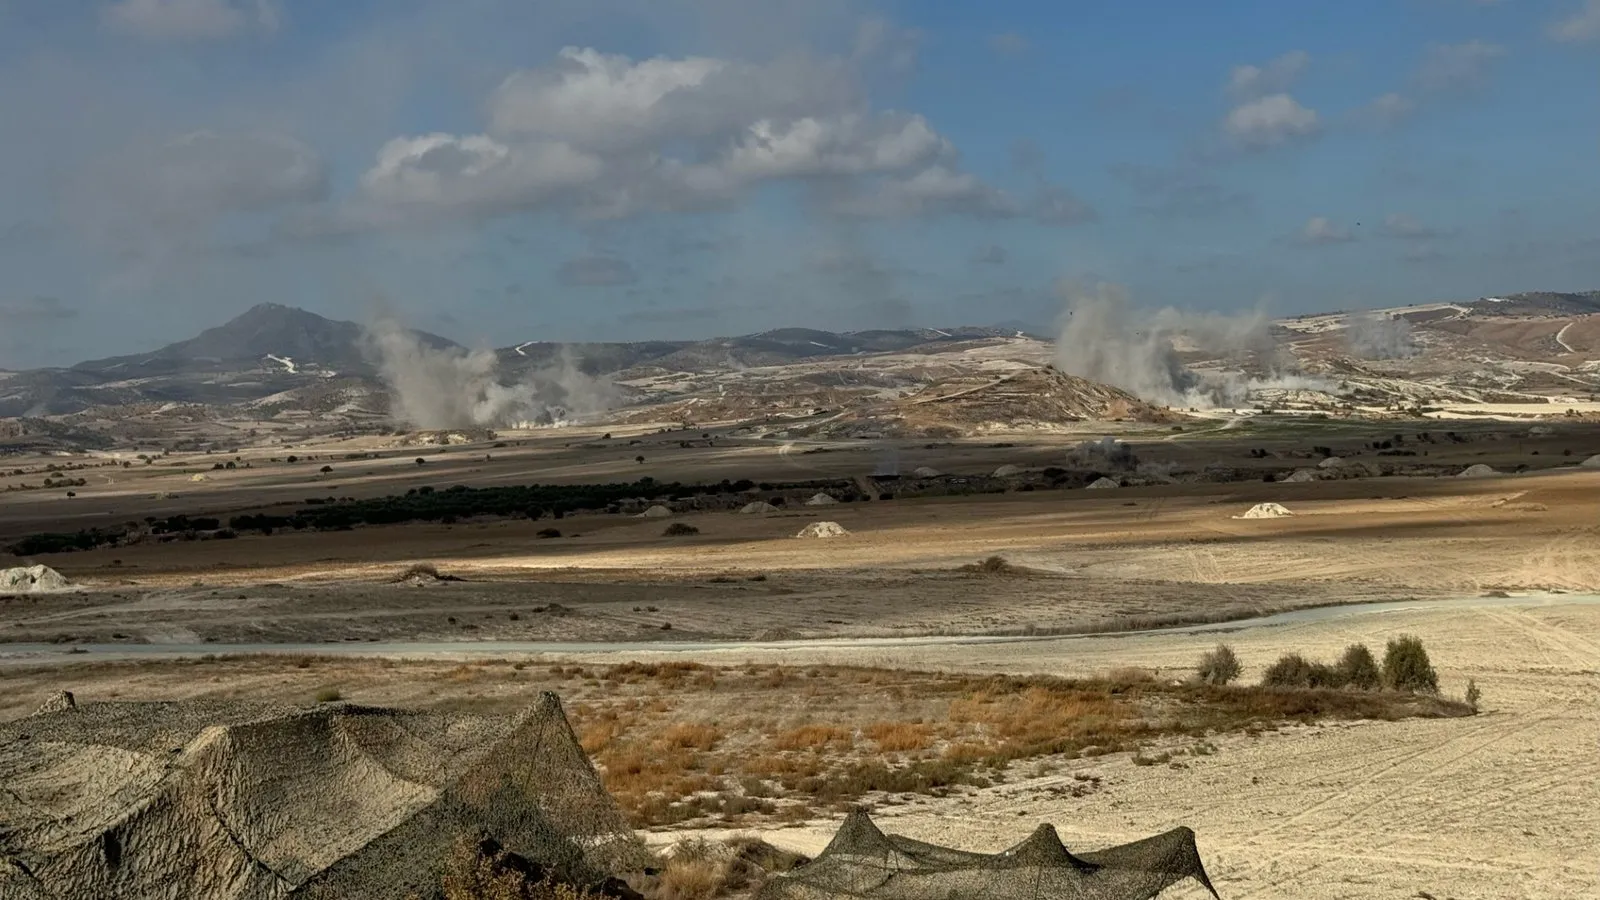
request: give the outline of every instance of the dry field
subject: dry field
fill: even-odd
[[[1116,695],[1104,682],[1113,670],[1139,666],[1163,682],[1184,675],[1218,634],[1054,639],[1025,644],[604,654],[460,665],[454,662],[248,658],[174,662],[83,664],[7,671],[0,716],[21,715],[55,689],[74,689],[81,699],[227,697],[313,702],[317,696],[408,706],[506,710],[550,684],[565,696],[575,724],[640,822],[670,822],[686,809],[723,829],[758,832],[779,846],[815,853],[831,832],[839,805],[867,787],[915,788],[912,794],[869,794],[885,827],[917,838],[992,850],[1016,840],[1038,821],[1053,821],[1071,846],[1099,847],[1183,824],[1196,828],[1207,865],[1224,896],[1249,898],[1508,897],[1587,896],[1600,874],[1590,849],[1600,830],[1600,781],[1594,751],[1600,730],[1600,606],[1552,596],[1505,605],[1368,614],[1353,612],[1310,624],[1249,628],[1225,635],[1244,661],[1247,683],[1283,651],[1329,660],[1352,641],[1378,648],[1401,632],[1424,636],[1448,696],[1460,696],[1469,677],[1483,689],[1482,714],[1465,718],[1348,721],[1338,713],[1312,725],[1272,708],[1233,716],[1213,704],[1200,733],[1176,726],[1157,733],[1126,730],[1128,703],[1159,709],[1181,696],[1125,670],[1112,676],[1130,686]],[[920,784],[875,783],[863,764],[925,765]],[[997,675],[1078,677],[1097,683],[1065,689],[990,679]],[[997,746],[1062,740],[1018,754],[1002,774],[987,762]],[[1123,750],[1102,754],[1077,741],[1095,729],[1108,750],[1116,736]],[[957,750],[973,739],[985,740],[986,755]],[[806,783],[816,765],[833,778]]]
[[[759,516],[706,512],[675,516],[699,535],[663,537],[664,520],[569,516],[558,540],[536,537],[546,522],[486,521],[138,546],[42,557],[86,590],[0,600],[0,718],[23,715],[53,690],[74,689],[81,699],[227,697],[312,702],[319,696],[402,706],[509,709],[540,687],[555,686],[619,796],[642,824],[757,829],[778,845],[815,852],[849,801],[877,800],[885,827],[916,837],[981,850],[1014,843],[1037,821],[1053,821],[1071,845],[1100,846],[1190,824],[1222,895],[1232,898],[1549,897],[1599,894],[1600,608],[1588,596],[1600,591],[1600,471],[1569,469],[1490,478],[1391,478],[1288,484],[1244,482],[869,502]],[[318,447],[313,465],[269,462],[284,449],[257,450],[257,465],[193,483],[199,468],[89,468],[76,499],[30,491],[0,494],[0,535],[150,515],[263,509],[315,495],[376,496],[419,484],[518,484],[536,481],[833,477],[870,470],[876,452],[846,445],[815,455],[768,441],[685,448],[661,435],[619,433],[601,450],[590,435],[530,438],[506,448],[384,449],[384,460],[343,461],[362,441]],[[1403,631],[1423,636],[1452,698],[1473,678],[1485,693],[1479,717],[1386,721],[1395,711],[1356,702],[1296,711],[1250,691],[1219,698],[1174,685],[1219,638],[1238,648],[1250,683],[1284,651],[1329,660],[1354,641],[1375,649]],[[715,642],[720,648],[539,653],[531,645],[501,661],[446,659],[471,643],[382,651],[377,658],[261,657],[111,663],[68,651],[77,644],[338,644],[346,651],[374,642],[486,640],[528,642]],[[1296,607],[1409,598],[1417,608],[1215,633],[1045,638],[1038,635],[1225,618]],[[1356,435],[1271,434],[1222,420],[1141,453],[1186,464],[1248,465],[1250,448],[1356,441]],[[1437,451],[1450,465],[1547,466],[1600,452],[1587,431],[1561,431],[1535,440],[1501,436]],[[1023,441],[905,450],[898,462],[957,472],[1057,462],[1062,445]],[[1020,643],[727,645],[731,641],[1032,633]],[[409,564],[426,560],[462,582],[392,583]],[[798,541],[794,532],[818,518],[840,522],[850,536]],[[1435,603],[1496,592],[1540,595],[1494,606]],[[1285,504],[1290,519],[1238,520],[1253,503]],[[992,554],[1009,561],[1000,572],[962,571]],[[49,644],[20,662],[5,644]],[[1085,678],[1083,686],[1027,679]]]

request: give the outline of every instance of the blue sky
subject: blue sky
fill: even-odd
[[[1227,310],[1264,305],[1279,314],[1483,296],[1520,290],[1600,289],[1600,0],[1391,0],[1317,4],[1238,0],[1122,3],[703,0],[0,0],[0,369],[149,349],[271,300],[357,320],[381,306],[471,345],[531,340],[681,338],[801,325],[833,329],[1051,321],[1061,279],[1124,283],[1138,305]]]

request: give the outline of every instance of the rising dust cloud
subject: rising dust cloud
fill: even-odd
[[[1127,291],[1119,285],[1103,284],[1091,287],[1067,282],[1059,286],[1065,305],[1056,346],[1056,363],[1065,372],[1121,388],[1147,401],[1169,406],[1208,407],[1244,405],[1252,389],[1289,387],[1317,389],[1313,382],[1280,370],[1281,363],[1270,329],[1270,321],[1263,310],[1234,315],[1189,312],[1169,307],[1153,312],[1132,309]],[[1179,349],[1233,364],[1250,364],[1269,373],[1268,378],[1251,378],[1239,372],[1197,372],[1184,365]]]
[[[1421,352],[1413,333],[1410,323],[1402,317],[1373,313],[1350,317],[1345,333],[1345,341],[1351,355],[1367,360],[1386,360],[1411,358]]]
[[[492,350],[430,347],[392,316],[381,316],[365,328],[364,349],[377,365],[381,377],[390,390],[392,416],[410,426],[424,431],[480,427],[525,427],[563,424],[575,418],[597,413],[616,405],[620,395],[615,385],[584,373],[568,355],[542,368],[521,374],[510,384],[503,382],[501,362]]]

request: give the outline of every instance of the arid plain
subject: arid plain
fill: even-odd
[[[704,725],[727,747],[751,724],[736,713],[767,709],[761,728],[923,729],[948,758],[963,736],[939,731],[944,710],[919,699],[921,679],[1040,675],[1161,685],[1189,678],[1199,654],[1225,640],[1240,653],[1249,683],[1282,652],[1329,660],[1345,646],[1414,633],[1426,640],[1446,695],[1459,698],[1471,678],[1484,693],[1479,716],[1372,721],[1358,713],[1144,738],[1114,751],[1021,756],[998,777],[933,790],[867,791],[886,823],[913,837],[998,849],[1039,821],[1055,822],[1070,846],[1100,846],[1184,823],[1196,829],[1218,890],[1230,897],[1579,897],[1600,877],[1587,847],[1600,805],[1593,750],[1600,737],[1600,541],[1595,520],[1600,472],[1575,465],[1597,447],[1592,425],[1571,424],[1529,433],[1526,423],[1476,423],[1427,459],[1441,474],[1341,478],[1300,483],[1172,478],[1105,491],[1022,487],[1083,434],[896,445],[718,439],[686,449],[679,434],[502,433],[491,443],[419,450],[368,437],[301,445],[291,466],[280,448],[240,449],[237,469],[219,471],[204,453],[137,467],[92,466],[70,499],[23,491],[0,496],[0,525],[8,536],[145,514],[229,515],[289,508],[312,496],[377,497],[415,488],[553,482],[769,480],[773,485],[860,479],[890,456],[901,471],[924,466],[956,478],[1017,466],[1016,483],[1001,493],[903,497],[770,511],[686,510],[667,518],[575,513],[557,522],[502,518],[126,545],[38,557],[66,575],[74,590],[0,600],[1,717],[16,718],[62,688],[84,699],[238,698],[305,704],[330,691],[352,702],[433,708],[512,709],[543,687],[559,690],[605,772],[609,741],[630,726],[616,688],[631,665],[707,666],[703,690],[648,677],[625,696],[678,725]],[[1417,432],[1416,423],[1291,427],[1223,421],[1208,435],[1135,428],[1124,434],[1144,463],[1194,469],[1257,466],[1263,446],[1277,459],[1315,441],[1356,460],[1378,432]],[[836,816],[828,802],[758,802],[669,813],[608,770],[607,779],[657,841],[746,830],[805,853],[818,851]],[[837,521],[849,534],[829,539],[795,538],[805,524]],[[874,686],[848,701],[828,680],[860,677]],[[1241,519],[1257,503],[1281,503],[1290,517]],[[1481,462],[1505,474],[1470,479],[1442,473]],[[401,576],[416,563],[432,564],[444,578]],[[856,736],[842,754],[887,746]],[[1299,617],[1253,620],[1290,610],[1329,606]],[[664,536],[673,522],[694,526],[696,535]]]

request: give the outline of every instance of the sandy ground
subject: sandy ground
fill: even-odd
[[[1029,763],[1000,786],[876,809],[884,827],[911,836],[974,849],[998,849],[1023,837],[1039,821],[1054,823],[1070,846],[1089,848],[1138,838],[1181,824],[1195,828],[1208,867],[1223,897],[1322,900],[1384,897],[1535,898],[1598,896],[1600,865],[1594,853],[1600,822],[1600,605],[1578,605],[1558,595],[1527,599],[1525,604],[1343,615],[1324,621],[1227,633],[1252,680],[1280,653],[1292,651],[1327,660],[1358,640],[1379,649],[1390,637],[1409,632],[1425,638],[1446,694],[1460,696],[1469,677],[1483,689],[1483,714],[1472,718],[1282,728],[1279,732],[1218,737],[1216,755],[1183,758],[1187,768],[1133,766],[1126,755],[1065,762],[1050,774],[1030,778]],[[72,688],[83,698],[251,697],[303,702],[320,684],[332,682],[362,702],[433,708],[504,702],[518,682],[506,666],[476,671],[441,662],[418,669],[261,661],[224,664],[112,664],[0,672],[0,719],[21,715],[55,689]],[[1146,666],[1176,675],[1219,638],[1214,634],[1058,639],[1025,644],[767,651],[738,649],[698,654],[707,663],[862,664],[926,670],[1094,675],[1119,666]],[[774,843],[807,852],[817,851],[838,823],[820,821],[764,833]],[[1101,789],[1079,798],[1057,791],[1081,772],[1101,776]],[[685,658],[684,654],[569,655],[568,662],[607,663],[625,659]],[[1198,890],[1181,889],[1167,896],[1198,899]]]
[[[1407,632],[1424,636],[1447,693],[1460,695],[1469,677],[1483,690],[1483,714],[1471,719],[1354,724],[1223,739],[1217,756],[1194,758],[1185,770],[1097,763],[1072,770],[1105,773],[1110,787],[1083,798],[1054,796],[1049,789],[1071,778],[1069,773],[1011,783],[970,796],[879,810],[884,828],[921,839],[990,851],[1014,843],[1039,821],[1054,822],[1069,846],[1093,847],[1137,838],[1181,824],[1195,828],[1210,873],[1223,897],[1322,900],[1387,897],[1536,898],[1600,896],[1600,861],[1592,851],[1600,839],[1600,606],[1542,606],[1396,613],[1244,632],[1228,637],[1246,663],[1248,680],[1281,651],[1329,659],[1353,641],[1380,647],[1388,637]],[[1117,665],[1186,666],[1215,640],[1201,637],[1135,637],[998,647],[926,648],[895,653],[817,654],[816,659],[988,671],[1087,674]],[[830,824],[768,832],[769,841],[815,853],[831,833]],[[1174,899],[1206,896],[1198,889],[1173,890]],[[803,654],[784,654],[787,662],[809,662]]]

